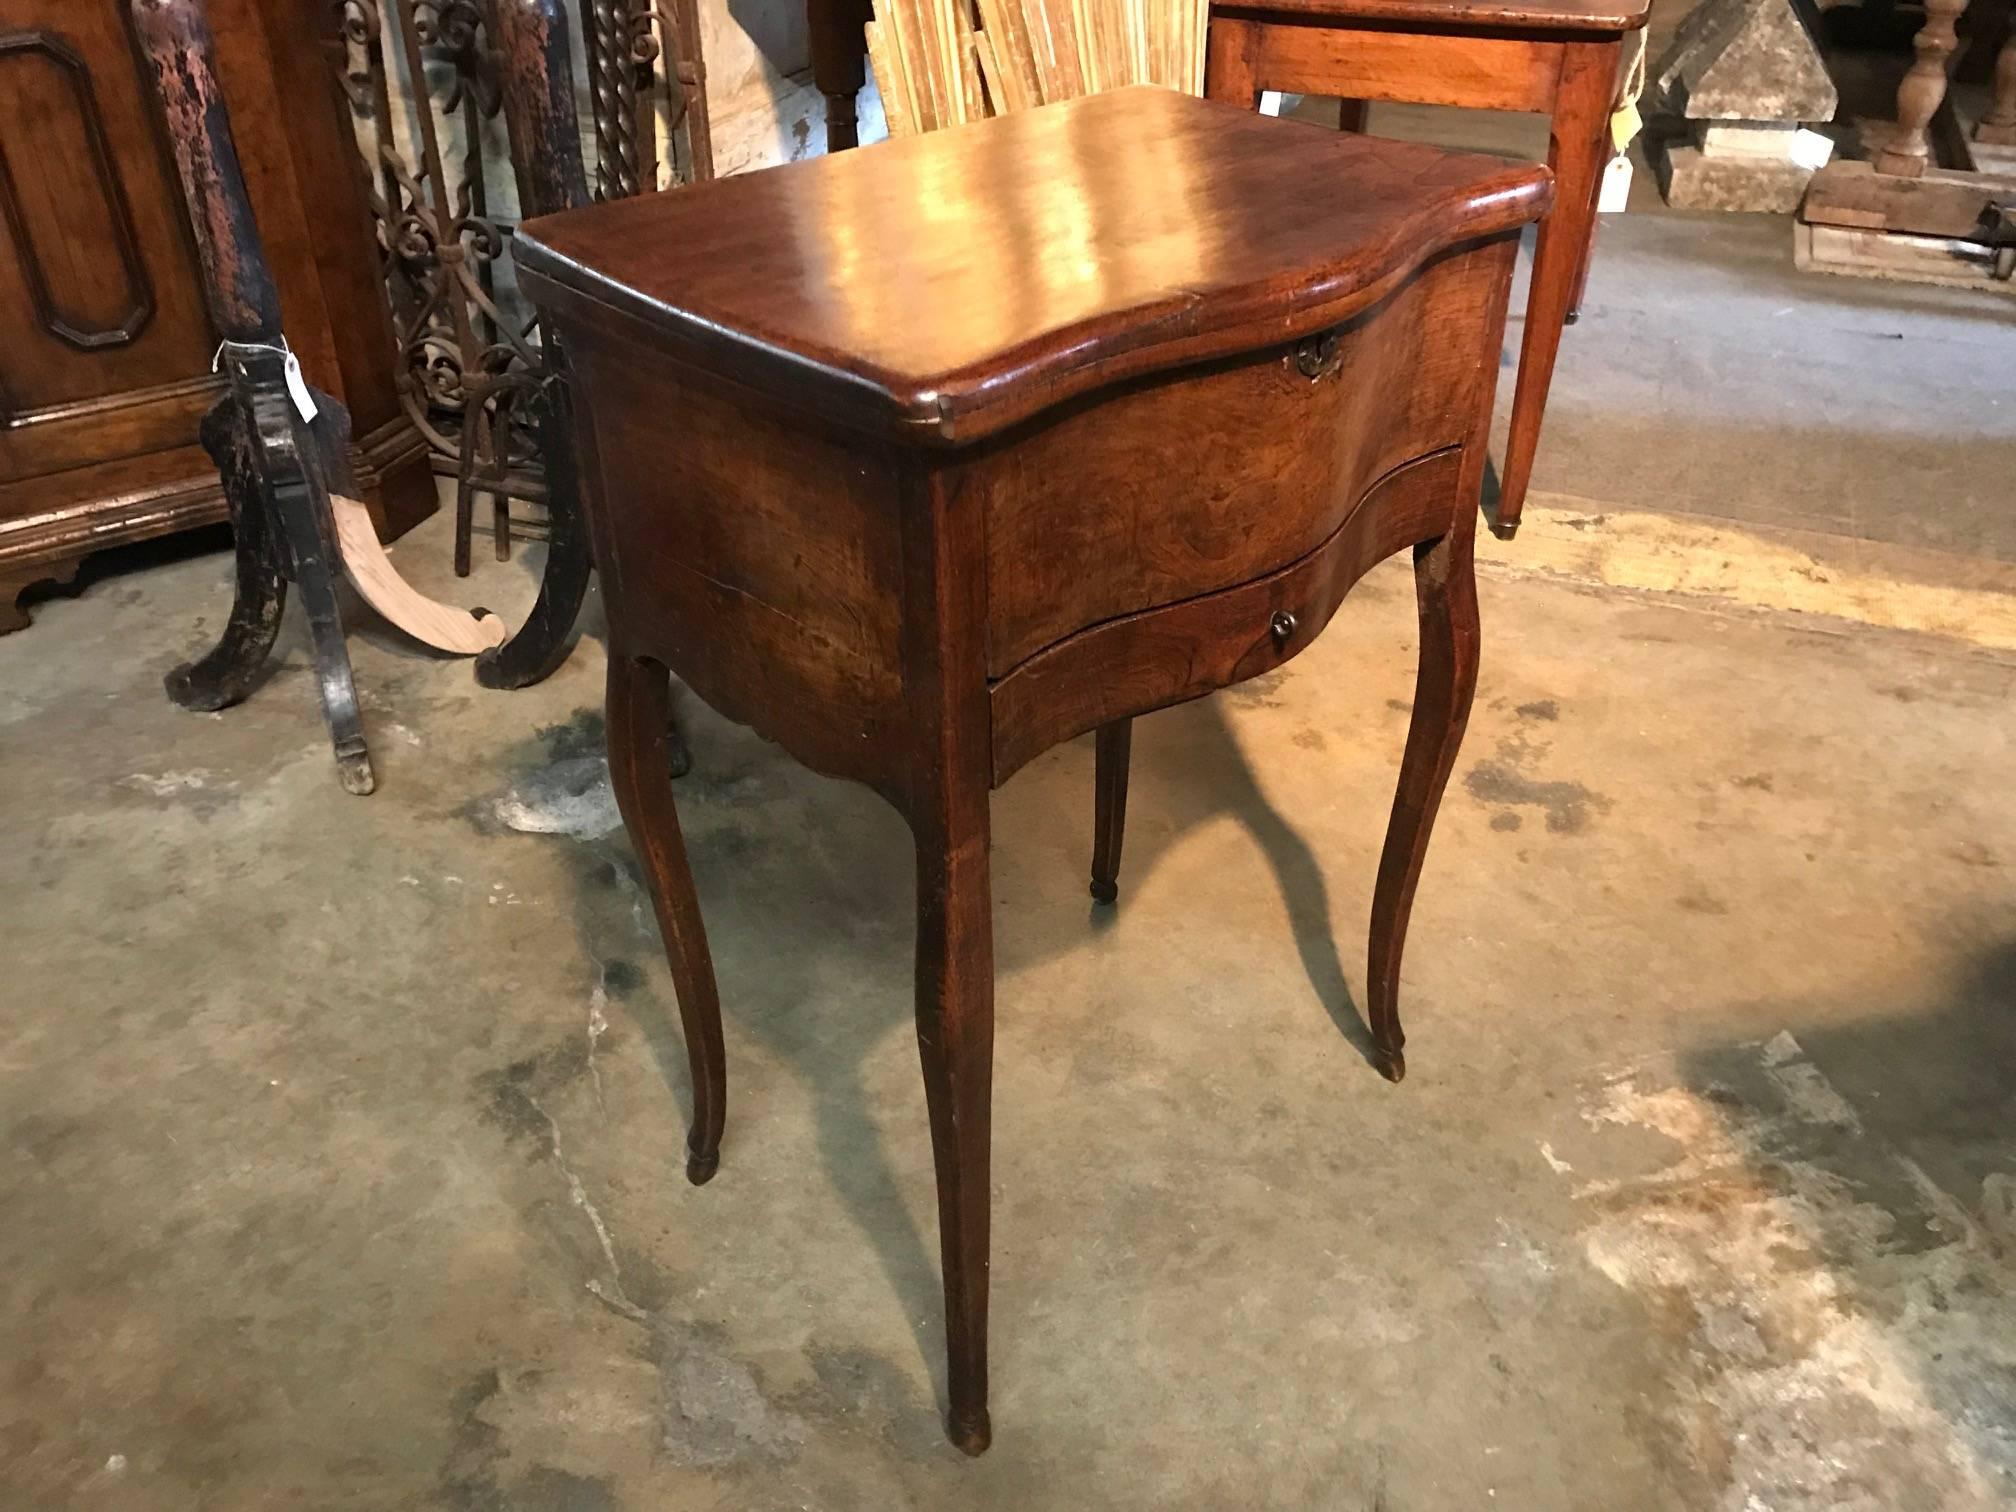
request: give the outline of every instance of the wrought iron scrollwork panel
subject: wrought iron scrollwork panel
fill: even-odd
[[[538,439],[517,399],[544,377],[537,332],[502,263],[516,219],[492,207],[492,194],[515,200],[502,121],[499,79],[480,0],[333,0],[341,72],[366,170],[393,320],[400,401],[430,445],[438,472],[475,480],[497,511],[498,555],[508,553],[508,498],[539,500]],[[695,0],[578,0],[577,30],[588,65],[583,112],[593,133],[596,197],[613,199],[712,174]],[[458,543],[458,569],[466,571],[467,539]]]

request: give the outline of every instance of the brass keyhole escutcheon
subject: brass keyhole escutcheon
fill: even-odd
[[[1313,383],[1334,372],[1341,366],[1342,331],[1337,328],[1301,339],[1295,348],[1296,369]]]
[[[1285,646],[1297,628],[1297,619],[1293,613],[1283,610],[1276,610],[1270,620],[1270,632],[1278,647]]]

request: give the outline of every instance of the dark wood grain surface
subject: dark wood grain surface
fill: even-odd
[[[1537,168],[1267,119],[1159,89],[1135,88],[692,188],[535,221],[519,233],[517,263],[536,299],[554,309],[586,299],[624,312],[690,362],[765,390],[787,389],[838,414],[954,442],[976,439],[1062,399],[1117,378],[1252,346],[1258,334],[1288,337],[1347,318],[1447,245],[1523,225],[1546,205],[1550,179]]]
[[[989,695],[995,784],[1003,783],[1028,761],[1066,739],[1113,722],[1183,702],[1275,670],[1307,647],[1328,623],[1348,591],[1373,565],[1409,545],[1449,532],[1459,506],[1459,458],[1455,448],[1402,466],[1373,486],[1362,502],[1316,549],[1279,571],[1226,590],[1089,626],[1033,657],[994,684]]]
[[[1302,371],[1308,344],[1289,343],[1170,376],[1146,377],[1058,408],[1045,425],[974,464],[988,501],[989,674],[998,678],[1044,647],[1080,627],[1254,579],[1304,555],[1331,534],[1377,479],[1398,464],[1465,440],[1477,357],[1474,334],[1487,320],[1493,279],[1475,256],[1438,256],[1401,287],[1330,332],[1320,381]]]

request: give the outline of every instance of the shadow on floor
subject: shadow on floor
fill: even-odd
[[[811,1090],[825,1175],[877,1255],[942,1401],[944,1393],[941,1303],[935,1237],[915,1224],[877,1125],[864,1067],[889,1036],[910,1029],[914,902],[911,837],[899,815],[864,788],[812,777],[774,745],[702,713],[682,689],[678,711],[693,740],[695,767],[674,789],[722,991],[729,1046],[729,1116],[722,1160],[732,1166],[738,1142],[761,1136],[737,1115],[736,1039],[752,1037]],[[1254,837],[1280,891],[1311,989],[1346,1040],[1372,1065],[1372,1039],[1349,986],[1330,912],[1323,864],[1295,826],[1267,799],[1217,702],[1206,699],[1140,721],[1130,804],[1135,822],[1122,870],[1119,908],[1186,833],[1228,815]],[[671,1095],[689,1112],[692,1086],[674,1001],[641,872],[619,829],[586,843],[568,841],[577,876],[575,921],[587,963],[639,1028]],[[600,780],[601,715],[588,710],[510,756],[518,771],[585,760],[583,780]],[[1053,885],[1083,896],[1091,844],[1092,777],[1089,736],[1061,753],[1084,800],[1079,815],[1045,815],[1045,824],[1076,825],[1078,862]],[[1038,951],[1069,950],[1111,925],[1117,909],[1090,906],[1084,935],[1065,931],[1037,945],[1028,931],[997,939],[997,979],[1007,981]],[[927,1141],[920,1087],[918,1120],[903,1137]],[[1376,853],[1333,860],[1375,870]],[[1267,678],[1237,696],[1268,698]],[[997,830],[996,854],[1018,839]],[[1384,811],[1391,793],[1367,794]],[[667,1169],[677,1169],[680,1152],[666,1151]]]

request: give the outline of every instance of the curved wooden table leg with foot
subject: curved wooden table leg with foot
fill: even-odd
[[[989,793],[1057,743],[1097,730],[1093,893],[1117,889],[1133,718],[1275,671],[1309,646],[1370,566],[1414,547],[1424,629],[1419,695],[1375,898],[1370,1003],[1388,1075],[1399,1075],[1398,968],[1412,895],[1475,682],[1477,628],[1470,574],[1479,481],[1518,232],[1547,206],[1541,169],[1309,129],[1160,90],[1133,88],[916,138],[897,151],[846,154],[529,223],[518,233],[518,276],[574,364],[577,451],[612,636],[608,724],[612,779],[658,910],[694,1068],[693,1179],[714,1171],[722,1110],[720,1009],[663,757],[668,667],[698,696],[821,772],[867,784],[904,815],[916,847],[915,1023],[936,1176],[948,1367],[947,1436],[969,1455],[988,1448],[989,1194],[994,1015]],[[1089,228],[1070,258],[984,258],[1004,205]],[[1159,194],[1128,151],[1086,153],[1085,142],[1154,143],[1164,162],[1186,164],[1188,195]],[[763,279],[749,279],[728,248],[773,248]],[[864,224],[903,259],[855,256]]]
[[[1124,835],[1130,761],[1132,720],[1119,720],[1098,729],[1095,747],[1095,839],[1090,891],[1095,901],[1109,905],[1117,900],[1117,879]]]
[[[693,1184],[704,1184],[716,1173],[725,1118],[725,1054],[718,993],[668,772],[669,674],[661,663],[621,653],[612,646],[608,663],[606,738],[612,784],[652,899],[671,972],[689,1057],[694,1105],[688,1140],[687,1176]]]
[[[1447,535],[1414,547],[1414,568],[1420,624],[1419,670],[1405,753],[1375,885],[1368,953],[1368,1014],[1381,1073],[1397,1083],[1405,1076],[1404,1035],[1398,1013],[1400,967],[1407,927],[1437,808],[1453,768],[1467,723],[1478,672],[1480,634],[1474,576],[1474,520],[1466,519]]]
[[[917,825],[916,1031],[934,1156],[948,1356],[948,1436],[967,1455],[983,1453],[992,1440],[987,1403],[991,1103],[994,997],[986,780],[982,774],[931,819]]]

